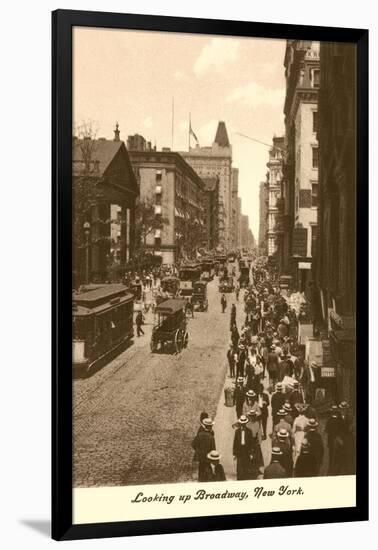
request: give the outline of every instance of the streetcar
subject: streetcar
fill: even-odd
[[[185,298],[190,299],[193,293],[193,283],[200,280],[201,274],[201,264],[194,262],[181,265],[179,272],[179,281],[180,279],[179,288],[179,295]]]
[[[203,280],[201,281],[197,281],[193,283],[193,294],[191,300],[192,305],[194,310],[204,311],[208,310],[207,287],[207,282]]]
[[[169,299],[162,302],[155,308],[155,320],[152,332],[150,344],[151,352],[155,353],[159,351],[163,352],[167,349],[174,352],[178,353],[188,345],[187,321],[185,312],[187,301],[183,299]]]
[[[243,264],[240,268],[240,276],[239,278],[240,288],[246,288],[249,286],[250,282],[250,270],[248,266],[244,265]]]
[[[219,288],[219,292],[224,293],[229,293],[234,291],[235,289],[234,284],[234,280],[232,276],[229,276],[226,278],[220,283]]]
[[[74,376],[87,376],[99,366],[106,363],[109,358],[120,352],[124,345],[134,337],[133,324],[133,307],[134,297],[123,284],[102,284],[85,286],[81,292],[73,295],[73,368]]]
[[[214,263],[213,259],[209,258],[207,259],[203,259],[201,266],[202,267],[202,271],[201,278],[205,281],[210,281],[214,278],[215,270]]]

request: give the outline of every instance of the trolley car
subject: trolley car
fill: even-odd
[[[97,366],[101,363],[105,363],[107,359],[121,349],[123,345],[133,338],[133,305],[134,297],[123,284],[104,284],[102,285],[90,285],[78,294],[73,295],[73,365],[74,375],[87,375]]]
[[[185,311],[187,300],[179,299],[168,299],[158,305],[155,309],[156,318],[152,332],[150,346],[152,352],[163,351],[167,348],[178,353],[188,344],[187,321]]]
[[[179,290],[180,284],[180,280],[176,277],[171,276],[167,276],[161,279],[161,287],[163,292],[167,293],[170,298],[174,298],[177,294]]]

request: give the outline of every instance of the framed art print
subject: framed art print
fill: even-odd
[[[368,34],[365,30],[58,10],[53,15],[53,476],[52,506],[53,536],[56,540],[363,520],[368,518],[367,230]]]

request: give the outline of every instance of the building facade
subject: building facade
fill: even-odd
[[[285,199],[289,201],[290,214],[287,218],[285,228],[289,242],[289,254],[294,285],[299,291],[305,291],[311,279],[312,259],[316,249],[317,229],[318,174],[319,154],[317,136],[318,114],[318,91],[320,79],[319,50],[319,43],[311,41],[288,40],[285,55],[286,94],[284,107],[285,119],[286,162],[284,170],[288,195]]]
[[[218,218],[219,214],[218,208],[219,186],[219,177],[213,177],[211,178],[202,178],[205,186],[205,192],[204,215],[206,235],[206,248],[209,250],[215,250],[218,245],[218,224],[219,222]]]
[[[180,152],[180,154],[186,161],[197,173],[201,178],[214,177],[219,177],[219,198],[218,196],[219,222],[218,227],[219,233],[218,242],[220,246],[228,248],[230,240],[231,214],[232,165],[232,148],[228,138],[225,122],[219,121],[214,141],[211,147],[201,147],[197,144],[195,148],[190,147],[188,152]]]
[[[139,190],[124,142],[120,140],[117,124],[114,141],[103,138],[93,139],[88,136],[83,139],[73,138],[73,195],[74,199],[73,226],[73,279],[75,287],[88,282],[104,282],[111,279],[111,272],[115,264],[120,265],[119,277],[135,248],[135,220],[136,202],[139,195]]]
[[[336,396],[337,400],[346,399],[354,406],[355,402],[356,372],[355,325],[356,305],[356,183],[356,121],[355,117],[356,51],[354,44],[322,42],[320,48],[321,81],[319,91],[319,125],[318,129],[319,149],[319,201],[318,224],[319,230],[315,265],[313,267],[316,283],[317,294],[314,299],[314,322],[324,337],[328,336],[336,371]]]
[[[232,174],[231,197],[231,219],[230,238],[229,247],[234,250],[236,250],[238,246],[239,217],[238,198],[238,186],[239,172],[238,168],[232,168]]]
[[[266,184],[268,197],[267,218],[267,252],[270,263],[278,267],[279,261],[279,254],[281,254],[281,245],[280,241],[282,232],[280,228],[278,217],[279,211],[279,201],[281,197],[281,193],[282,169],[284,153],[284,137],[273,137],[273,145],[269,152],[269,160],[267,164],[268,171]]]
[[[143,227],[142,241],[146,250],[157,256],[162,256],[162,264],[172,264],[182,259],[195,257],[198,248],[206,245],[206,236],[204,211],[205,199],[205,187],[203,181],[178,153],[166,149],[162,151],[151,150],[131,151],[129,153],[140,190],[140,213],[147,212],[147,227]],[[153,219],[148,219],[151,210]]]
[[[262,181],[264,182],[260,182],[259,193],[259,223],[258,246],[259,250],[261,254],[266,255],[267,253],[267,223],[268,201],[268,197],[266,181]]]

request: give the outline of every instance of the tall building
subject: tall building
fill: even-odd
[[[231,249],[236,249],[238,245],[238,228],[239,222],[238,199],[238,182],[239,172],[238,168],[232,168],[232,174],[231,197],[231,217],[230,238],[229,245]]]
[[[268,258],[271,264],[278,266],[279,262],[278,253],[282,253],[282,247],[280,246],[281,234],[281,230],[278,222],[279,206],[279,200],[281,197],[282,168],[284,152],[284,137],[273,137],[273,145],[269,152],[269,160],[267,164],[268,169],[267,176],[268,209],[267,214],[267,246]]]
[[[259,228],[258,243],[258,247],[261,253],[265,255],[267,252],[267,221],[268,203],[268,199],[267,186],[265,181],[260,182],[259,195]]]
[[[225,122],[219,121],[214,141],[211,147],[201,147],[197,144],[195,148],[190,147],[188,152],[180,152],[180,154],[194,169],[201,178],[214,177],[219,177],[219,236],[218,241],[220,246],[228,247],[230,243],[231,211],[232,167],[232,148],[228,136]]]
[[[241,218],[241,247],[244,248],[253,248],[254,246],[254,238],[249,226],[249,219],[248,215],[243,215],[242,213]]]
[[[206,247],[210,250],[216,249],[218,245],[218,217],[219,213],[218,208],[219,184],[219,177],[213,177],[211,178],[203,178],[205,189],[204,217],[206,232]]]
[[[356,80],[356,48],[354,44],[322,42],[320,48],[321,81],[319,91],[319,125],[318,129],[319,149],[319,188],[318,223],[319,231],[314,270],[316,281],[316,295],[314,299],[314,319],[318,329],[329,337],[330,348],[336,371],[336,401],[347,399],[353,406],[355,402],[356,351],[355,344],[356,286],[356,143],[355,94]]]
[[[147,211],[147,215],[152,210],[152,220],[148,220],[147,227],[141,228],[144,232],[142,237],[146,249],[155,255],[162,257],[162,264],[172,264],[183,258],[194,258],[199,247],[206,246],[206,236],[204,215],[205,189],[203,181],[193,169],[178,153],[165,149],[161,151],[143,149],[128,151],[138,181],[140,192],[140,202],[139,211]],[[159,228],[154,228],[154,220],[162,221]]]
[[[238,197],[237,200],[237,245],[236,243],[237,248],[241,248],[241,225],[242,205],[242,201],[240,197]]]
[[[319,42],[296,40],[288,40],[284,59],[286,82],[286,93],[284,109],[285,117],[286,156],[285,177],[287,181],[288,196],[284,198],[290,202],[290,212],[285,229],[290,246],[289,253],[291,261],[291,270],[294,280],[294,285],[298,290],[305,291],[311,279],[312,258],[315,252],[317,233],[318,165],[319,161],[318,152],[317,130],[318,118],[318,91],[320,79],[319,54]]]

